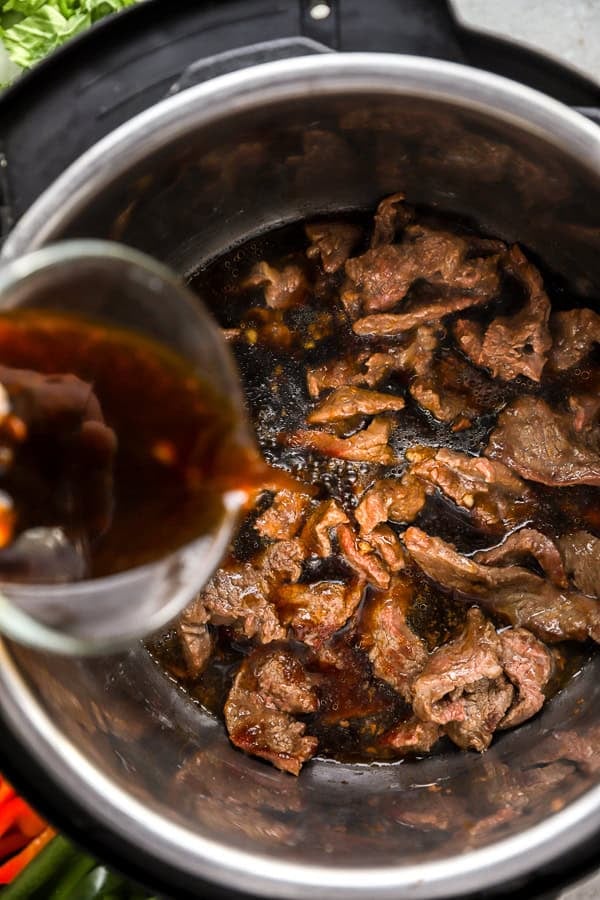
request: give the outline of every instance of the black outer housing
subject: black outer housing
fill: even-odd
[[[335,50],[407,53],[460,62],[506,76],[542,91],[567,104],[584,108],[591,118],[600,122],[600,86],[538,53],[493,36],[469,30],[458,23],[444,0],[329,0],[332,15],[318,23],[309,16],[310,0],[148,0],[100,23],[51,56],[4,93],[0,101],[0,171],[0,236],[5,235],[13,224],[65,168],[93,144],[127,120],[164,98],[188,67],[210,56],[272,40],[304,36]],[[75,800],[54,784],[12,736],[1,715],[0,768],[46,817],[81,845],[133,879],[165,897],[242,900],[245,895],[188,877],[168,868],[98,825]],[[535,900],[549,900],[567,885],[591,872],[598,865],[599,833],[567,855],[558,855],[552,864],[522,879],[467,896],[459,900]],[[228,69],[242,67],[254,61],[251,52],[228,64]],[[196,82],[215,73],[210,66],[205,73],[188,78]]]

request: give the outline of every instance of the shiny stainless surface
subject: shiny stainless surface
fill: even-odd
[[[3,645],[0,657],[0,702],[14,732],[59,783],[93,813],[97,821],[180,871],[269,897],[433,898],[460,894],[522,875],[552,861],[600,828],[600,788],[592,767],[576,769],[523,804],[495,830],[485,823],[497,797],[526,770],[537,770],[561,733],[574,731],[592,746],[599,745],[599,663],[595,657],[537,719],[500,738],[486,755],[447,753],[423,762],[352,768],[317,760],[296,781],[236,752],[228,744],[222,728],[172,687],[140,647],[125,657],[84,662],[50,657]],[[298,59],[226,76],[173,97],[124,126],[80,159],[35,205],[10,236],[3,253],[13,255],[63,236],[113,237],[150,252],[189,274],[219,251],[276,223],[334,209],[371,205],[385,193],[404,188],[410,199],[467,216],[492,233],[525,242],[584,296],[600,295],[600,131],[586,120],[544,96],[495,76],[432,60],[364,54]],[[432,806],[439,822],[446,816],[446,829],[411,825],[406,812]]]

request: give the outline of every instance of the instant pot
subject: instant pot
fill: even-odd
[[[558,285],[575,292],[590,306],[600,298],[600,164],[599,91],[594,85],[538,55],[458,27],[444,2],[371,1],[177,3],[154,0],[101,25],[62,50],[11,89],[0,103],[5,259],[63,237],[113,238],[155,255],[189,278],[219,253],[278,224],[336,210],[370,207],[385,194],[403,189],[411,201],[462,215],[493,235],[522,243],[549,266]],[[57,824],[120,869],[170,896],[413,900],[540,895],[592,866],[600,831],[600,654],[592,654],[577,676],[532,721],[499,737],[485,755],[451,751],[422,761],[364,766],[315,759],[296,780],[232,749],[222,724],[204,713],[159,670],[141,644],[118,656],[84,660],[52,656],[4,641],[0,643],[0,713],[3,731],[0,764]],[[526,771],[541,780],[570,740],[587,749],[577,763],[554,768],[545,790],[515,799],[515,776]],[[489,810],[500,802],[507,814],[490,823]],[[415,822],[410,810],[432,811]]]

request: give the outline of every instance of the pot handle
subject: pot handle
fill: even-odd
[[[197,61],[189,65],[168,91],[169,96],[193,86],[231,72],[272,61],[322,53],[330,53],[336,51],[311,38],[298,36],[271,40],[249,46],[245,46],[225,51]]]

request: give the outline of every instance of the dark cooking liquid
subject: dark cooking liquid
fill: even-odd
[[[317,263],[307,260],[303,223],[296,223],[247,242],[212,263],[192,280],[192,284],[225,329],[237,328],[243,320],[243,337],[233,344],[249,408],[262,451],[269,463],[319,487],[319,498],[334,497],[349,509],[358,503],[353,487],[369,469],[368,465],[327,458],[303,449],[285,448],[277,438],[281,431],[304,427],[308,406],[305,370],[331,358],[349,355],[364,347],[331,299],[337,288],[334,280],[307,304],[284,313],[293,337],[288,346],[280,347],[255,340],[260,318],[247,317],[248,308],[264,306],[262,288],[240,288],[255,263],[264,259],[277,268],[292,262],[304,267],[313,283],[323,283]],[[347,663],[341,670],[307,665],[325,676],[319,713],[305,717],[308,733],[319,738],[319,755],[352,762],[367,762],[387,757],[375,739],[410,711],[396,693],[372,675],[367,657],[349,641]],[[175,633],[166,635],[151,648],[162,666],[206,709],[220,717],[236,669],[253,646],[236,643],[227,628],[217,628],[217,647],[207,669],[197,681],[187,680]],[[471,428],[456,433],[421,409],[406,391],[406,406],[390,442],[401,461],[407,448],[416,445],[444,446],[464,452],[480,454],[496,421],[495,413],[474,420]],[[533,485],[539,503],[530,524],[550,534],[561,535],[568,527],[588,529],[600,533],[600,488],[553,489]],[[454,636],[464,619],[466,608],[426,581],[416,567],[408,567],[416,592],[409,622],[432,649]],[[440,496],[431,497],[414,525],[455,544],[458,550],[467,553],[498,542],[474,527],[468,514]],[[566,379],[545,383],[543,389],[522,377],[508,384],[491,385],[503,403],[523,393],[543,394],[553,403],[565,396]],[[560,645],[556,675],[547,690],[549,696],[559,690],[582,666],[589,653],[584,645]],[[252,527],[253,513],[242,526],[232,549],[238,560],[248,559],[265,545]],[[568,393],[600,384],[599,369],[592,366],[569,374]],[[554,308],[575,305],[561,285],[544,273]],[[323,578],[335,578],[331,559],[315,561],[315,571],[305,573],[307,580],[318,580],[319,567]],[[405,387],[401,375],[395,375],[377,389]],[[348,216],[349,221],[364,223],[372,221],[370,216]],[[385,472],[392,477],[403,469],[401,464]],[[501,312],[509,312],[509,303],[500,299]],[[340,579],[349,573],[340,560]],[[442,341],[441,352],[450,347],[450,340]],[[465,227],[463,223],[452,221],[453,228]],[[343,632],[335,641],[344,645]],[[344,277],[339,273],[337,289]],[[368,346],[378,349],[374,340]]]
[[[14,413],[30,424],[26,439],[13,447],[14,459],[0,477],[0,486],[12,499],[17,512],[16,533],[40,526],[61,526],[74,541],[85,543],[89,576],[103,576],[157,559],[213,529],[222,517],[222,470],[232,471],[223,455],[229,445],[234,422],[229,403],[197,378],[188,365],[173,352],[146,338],[72,316],[29,311],[0,316],[0,383],[16,382],[10,393]],[[101,429],[100,447],[82,448],[81,425],[95,405],[92,392],[100,406],[106,426],[114,432],[117,448],[112,460],[106,448],[106,431]],[[36,386],[20,386],[17,369],[26,369],[42,375],[73,375],[85,383],[73,395],[65,381],[38,378],[53,397],[43,402]],[[243,487],[245,469],[243,454],[237,454],[236,485]]]

